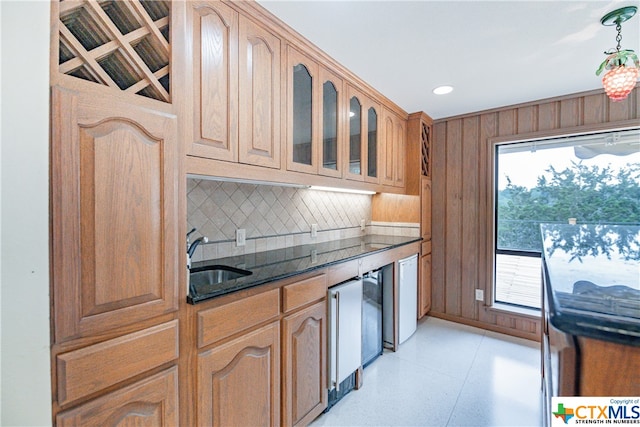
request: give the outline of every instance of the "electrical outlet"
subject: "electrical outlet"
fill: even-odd
[[[366,226],[366,222],[365,219],[361,219],[360,226],[361,231],[365,231]]]
[[[475,297],[476,301],[484,301],[484,291],[481,289],[476,289],[475,292]]]
[[[318,224],[311,224],[311,238],[316,238],[317,236],[318,228]]]
[[[239,246],[244,246],[246,242],[246,230],[244,229],[237,229],[236,232],[236,245]]]

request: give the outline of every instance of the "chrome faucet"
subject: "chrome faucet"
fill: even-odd
[[[191,270],[192,260],[192,256],[199,244],[208,242],[208,238],[205,236],[200,237],[191,243],[189,239],[191,234],[195,232],[197,228],[193,227],[187,234],[186,237],[187,259],[187,268]]]

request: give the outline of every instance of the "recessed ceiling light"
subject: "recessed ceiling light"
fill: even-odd
[[[440,86],[433,89],[433,93],[437,95],[442,95],[447,94],[453,91],[453,87],[451,86],[446,85],[444,86]]]

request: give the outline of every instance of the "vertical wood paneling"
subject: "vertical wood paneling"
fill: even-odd
[[[503,136],[509,135],[513,135],[517,133],[517,109],[510,109],[498,112],[498,135]]]
[[[478,281],[478,234],[479,230],[478,215],[478,183],[480,163],[478,161],[480,148],[479,139],[479,116],[463,119],[462,160],[462,201],[464,209],[462,211],[462,235],[461,290],[460,294],[461,304],[461,316],[466,318],[475,319],[475,291]]]
[[[542,131],[555,129],[559,127],[559,103],[555,101],[553,102],[549,102],[539,105],[538,110],[538,129],[536,130]]]
[[[445,305],[447,313],[458,316],[460,311],[461,258],[462,243],[461,239],[462,225],[462,170],[460,166],[462,159],[462,121],[458,119],[447,123],[446,164],[446,219],[445,234],[447,242],[446,252],[446,267],[445,278],[446,282],[445,295]]]
[[[605,94],[597,94],[593,95],[587,96],[584,99],[584,114],[583,121],[585,125],[594,124],[598,124],[606,121],[607,109],[607,98]]]
[[[631,112],[633,109],[632,102],[623,101],[621,102],[616,102],[609,100],[607,100],[609,108],[609,121],[616,121],[627,120],[633,118]],[[634,100],[633,93],[628,96],[627,100]],[[636,88],[636,93],[640,92]],[[637,100],[637,96],[635,99]]]
[[[445,122],[433,126],[433,141],[439,141],[439,143],[432,143],[432,172],[433,180],[432,185],[432,245],[441,249],[437,254],[432,254],[432,309],[437,312],[445,313],[445,298],[444,291],[446,287],[445,273],[446,269],[445,264],[445,257],[447,244],[445,236],[444,226],[446,222],[446,212],[445,205],[447,193],[446,192],[446,152],[447,132],[446,134],[447,123]],[[438,227],[433,227],[435,223]]]
[[[536,131],[537,119],[537,106],[528,106],[517,109],[517,127],[518,133],[527,133]]]
[[[565,99],[560,102],[560,128],[575,127],[581,124],[581,110],[580,106],[582,98],[573,98],[571,99]]]
[[[433,303],[431,313],[496,330],[509,331],[516,335],[538,340],[540,333],[540,320],[513,313],[496,311],[474,301],[474,287],[485,289],[487,303],[491,300],[493,260],[493,208],[491,204],[493,188],[491,138],[506,137],[556,130],[561,133],[563,129],[583,126],[586,133],[591,125],[626,121],[639,118],[640,89],[636,88],[626,101],[615,103],[599,92],[513,107],[434,122],[433,155],[432,231],[433,235],[432,266],[432,293]]]

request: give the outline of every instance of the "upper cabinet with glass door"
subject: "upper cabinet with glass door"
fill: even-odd
[[[323,67],[320,67],[320,79],[322,83],[322,87],[321,108],[322,112],[321,133],[321,148],[319,168],[318,173],[325,176],[342,177],[342,161],[345,143],[345,131],[344,127],[346,112],[343,89],[343,81],[335,74]]]
[[[287,52],[287,60],[288,64],[287,75],[287,169],[300,172],[318,173],[318,156],[320,133],[320,83],[318,63],[305,56],[289,45]]]
[[[379,160],[378,127],[380,106],[361,91],[349,86],[348,91],[349,120],[348,129],[349,141],[346,154],[347,160],[346,176],[348,179],[364,181],[375,183],[379,183]]]
[[[338,75],[323,67],[289,45],[287,52],[288,61],[287,106],[287,170],[303,172],[342,178],[342,161],[344,141],[344,127],[346,112],[344,104],[343,81]]]

